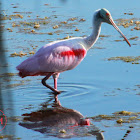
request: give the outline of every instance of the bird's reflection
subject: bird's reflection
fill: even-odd
[[[66,138],[80,136],[95,136],[97,140],[102,140],[104,139],[102,134],[99,130],[99,129],[94,126],[90,121],[89,119],[85,119],[83,115],[79,112],[75,110],[66,108],[61,105],[59,100],[57,99],[55,99],[52,103],[53,98],[50,98],[49,100],[41,105],[42,106],[40,110],[34,112],[22,114],[23,118],[22,122],[19,123],[19,125],[29,129],[43,133],[48,136],[53,136],[61,138]]]

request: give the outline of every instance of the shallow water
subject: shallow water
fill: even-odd
[[[91,25],[92,16],[95,10],[104,7],[108,9],[115,21],[120,18],[129,19],[135,18],[134,21],[136,20],[140,21],[138,0],[133,3],[128,3],[128,1],[99,1],[95,3],[91,0],[87,2],[83,0],[76,1],[72,0],[70,1],[64,0],[52,1],[50,0],[45,2],[40,0],[40,2],[31,0],[27,2],[17,1],[13,2],[5,1],[2,2],[2,14],[8,17],[8,20],[2,20],[2,25],[4,25],[3,34],[3,40],[7,62],[8,63],[7,67],[10,73],[14,73],[15,75],[2,76],[2,93],[1,97],[3,102],[3,110],[8,119],[8,124],[5,129],[0,133],[3,135],[14,135],[13,138],[32,139],[58,139],[58,137],[52,133],[50,134],[43,134],[34,130],[25,128],[19,125],[22,120],[22,114],[29,113],[39,110],[42,106],[43,103],[51,107],[53,100],[49,101],[51,98],[51,91],[45,88],[41,83],[41,76],[35,77],[29,77],[22,79],[18,76],[15,67],[25,59],[30,56],[29,52],[32,51],[36,52],[40,47],[49,42],[69,36],[80,36],[89,35],[91,32]],[[137,116],[138,119],[133,120],[128,123],[117,124],[115,120],[106,120],[94,121],[91,117],[102,114],[109,115],[115,112],[124,110],[134,112],[139,112],[140,104],[139,105],[140,99],[140,78],[139,76],[140,64],[134,64],[121,61],[108,61],[107,58],[119,56],[139,56],[140,48],[139,30],[130,31],[135,27],[135,25],[125,28],[122,26],[118,26],[128,39],[137,36],[139,37],[133,40],[129,40],[132,45],[131,48],[124,42],[116,30],[108,24],[102,24],[102,28],[101,35],[107,35],[107,37],[100,37],[92,49],[88,53],[83,62],[73,70],[62,73],[58,81],[58,89],[63,92],[58,96],[62,106],[79,111],[84,117],[89,117],[93,124],[99,129],[107,140],[114,140],[123,139],[128,129],[132,131],[126,136],[128,140],[135,139],[139,139],[140,135],[140,130],[139,128],[140,124],[139,119],[140,115]],[[40,29],[34,29],[33,26],[23,24],[25,21],[29,23],[30,22],[48,21],[48,24],[40,24]],[[88,135],[74,135],[69,139],[96,139],[97,137],[93,135],[87,136]],[[15,52],[18,53],[22,51],[28,55],[21,57],[18,56],[11,57],[11,54]],[[10,15],[17,14],[17,12],[23,16],[23,18],[16,17],[9,20]],[[51,28],[63,21],[67,21],[67,24],[64,24],[56,29]],[[77,133],[82,134],[83,133],[83,129],[78,128]],[[49,78],[48,83],[53,86],[53,80]],[[13,22],[21,27],[12,27]],[[91,130],[93,126],[87,126],[87,131]],[[73,22],[68,19],[77,17]],[[85,19],[85,22],[79,22],[80,19]],[[123,13],[133,13],[133,15],[128,15]],[[17,119],[12,120],[11,117],[17,117]],[[12,32],[6,29],[8,28],[12,29]],[[80,31],[74,31],[77,27]],[[32,33],[31,30],[35,30],[35,33]],[[47,35],[51,32],[54,35]],[[39,19],[47,17],[49,19]],[[10,79],[10,83],[6,81]],[[120,117],[124,118],[127,116],[122,116]],[[129,127],[133,125],[133,129]],[[114,41],[116,40],[122,40],[120,41]],[[126,5],[124,9],[124,4]]]

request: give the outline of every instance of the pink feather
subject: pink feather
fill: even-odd
[[[71,41],[72,41],[70,38],[69,40],[57,41],[48,44],[44,46],[37,51],[35,55],[30,57],[24,61],[19,65],[16,67],[19,71],[19,75],[22,77],[31,76],[42,75],[46,75],[51,72],[56,73],[60,73],[64,71],[73,69],[74,68],[82,61],[86,54],[86,50],[87,49],[83,48],[83,45],[79,43],[78,45],[75,39],[71,45]]]

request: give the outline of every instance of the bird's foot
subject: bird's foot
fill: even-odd
[[[56,96],[60,94],[62,92],[55,89],[54,90],[54,95]]]
[[[61,107],[61,104],[59,100],[58,99],[58,95],[54,95],[54,103],[52,107]]]
[[[59,100],[58,101],[58,96],[56,94],[55,99],[55,103],[57,107],[59,106],[60,108],[61,104]]]

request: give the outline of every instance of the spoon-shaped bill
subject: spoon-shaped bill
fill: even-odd
[[[131,47],[131,45],[127,39],[117,26],[114,22],[113,19],[110,18],[109,20],[110,22],[113,26],[121,35],[123,37],[130,47]]]

